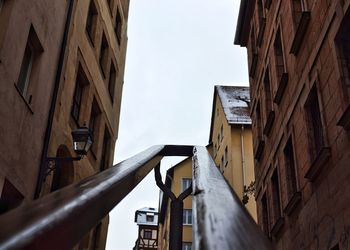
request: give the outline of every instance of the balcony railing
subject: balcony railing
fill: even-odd
[[[48,249],[55,250],[70,249],[74,246],[132,190],[152,169],[158,165],[163,156],[193,156],[193,199],[194,221],[193,226],[194,234],[194,249],[228,249],[271,249],[271,245],[250,216],[236,195],[220,173],[205,147],[195,146],[154,146],[100,173],[85,179],[78,183],[66,187],[41,198],[23,205],[7,213],[0,217],[0,249]]]

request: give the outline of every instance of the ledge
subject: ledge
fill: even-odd
[[[314,181],[320,172],[322,168],[331,156],[331,151],[329,147],[323,147],[319,152],[304,177],[309,180],[312,181]]]
[[[258,162],[260,160],[265,144],[264,140],[260,138],[259,141],[258,145],[255,152],[255,158]]]
[[[271,231],[270,232],[271,235],[276,236],[280,231],[284,224],[284,218],[281,216],[280,215],[278,219],[277,219],[272,227]]]
[[[266,123],[264,127],[263,133],[267,136],[269,135],[273,125],[275,118],[275,112],[271,110],[268,115],[268,117]]]
[[[250,77],[254,77],[257,65],[258,59],[258,55],[255,51],[255,53],[253,53],[252,61],[249,71],[249,75]]]
[[[279,83],[278,88],[274,97],[274,103],[279,104],[280,104],[281,100],[286,88],[288,81],[289,78],[288,73],[283,73],[280,79]]]
[[[306,31],[310,22],[311,17],[311,13],[308,11],[303,11],[294,37],[290,51],[291,54],[297,55],[298,52],[301,46],[303,40],[305,36]]]
[[[350,104],[349,104],[346,109],[337,123],[338,126],[342,126],[345,130],[350,130]]]
[[[260,26],[258,35],[257,40],[257,44],[259,48],[261,44],[262,43],[263,37],[265,31],[266,23],[266,18],[261,18],[260,21]]]
[[[299,192],[295,192],[289,200],[286,206],[285,205],[284,211],[287,215],[291,214],[291,213],[296,207],[301,200],[301,193]]]

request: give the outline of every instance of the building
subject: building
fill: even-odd
[[[156,209],[154,208],[145,207],[145,208],[140,209],[135,212],[135,221],[139,227],[138,234],[138,239],[136,240],[135,247],[132,249],[139,250],[147,250],[158,249],[158,213]]]
[[[242,1],[239,14],[235,39],[235,43],[247,48],[251,95],[251,106],[256,183],[256,192],[258,212],[258,222],[265,233],[275,244],[277,249],[348,249],[350,217],[350,188],[347,184],[350,176],[349,162],[350,158],[349,126],[350,122],[350,73],[350,17],[349,0],[317,1],[294,0],[290,1]]]
[[[192,184],[192,158],[187,158],[182,161],[167,171],[166,176],[165,182],[165,186],[169,188],[174,194],[177,197]],[[165,250],[169,249],[170,231],[170,199],[165,195],[161,191],[160,202],[159,208],[160,207],[158,227],[158,244],[160,250]],[[192,200],[191,196],[189,196],[183,200],[183,228],[182,233],[183,245],[182,250],[191,250],[192,246]]]
[[[256,220],[256,206],[255,199],[252,193],[254,185],[254,165],[252,139],[251,124],[251,120],[249,114],[250,99],[248,87],[224,86],[215,86],[214,91],[212,114],[209,141],[213,148],[212,156],[216,164],[225,178],[238,196],[243,202],[251,215]]]
[[[46,0],[34,1],[15,1],[1,0],[0,5],[0,70],[1,81],[6,83],[1,85],[1,111],[2,123],[0,132],[4,139],[0,153],[0,178],[1,202],[4,211],[17,205],[22,201],[40,197],[101,171],[112,165],[114,148],[117,139],[127,40],[127,26],[129,1],[123,0],[56,1],[52,3]],[[79,161],[48,161],[50,157],[71,158],[76,156],[72,144],[71,131],[81,127],[89,127],[93,137],[93,144],[87,155]],[[108,216],[84,237],[77,248],[82,249],[104,249],[108,225]],[[49,173],[49,167],[53,166],[55,170]],[[5,197],[13,197],[9,200]]]
[[[239,197],[244,202],[249,213],[256,221],[256,206],[254,196],[247,189],[249,186],[254,187],[254,170],[252,138],[251,127],[251,120],[249,116],[249,88],[245,87],[225,86],[215,86],[214,91],[213,106],[208,150],[216,164],[225,178]],[[177,197],[192,184],[192,158],[187,158],[167,171],[165,182],[165,186],[169,188],[174,194]],[[158,235],[159,249],[168,249],[170,236],[170,199],[161,192],[160,200],[159,229]],[[190,196],[184,200],[183,217],[183,250],[190,250],[192,247],[192,197]]]
[[[0,115],[1,119],[0,134],[2,142],[0,146],[0,214],[5,212],[24,202],[34,198],[37,184],[46,128],[48,119],[55,79],[66,20],[68,6],[66,2],[58,1],[51,2],[47,0],[31,1],[16,1],[0,0],[0,7]]]

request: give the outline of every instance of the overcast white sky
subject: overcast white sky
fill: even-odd
[[[119,134],[115,152],[115,163],[119,162],[140,152],[155,144],[181,144],[204,145],[208,143],[213,93],[214,85],[248,85],[248,74],[245,49],[233,45],[235,29],[239,7],[240,0],[131,0],[129,13],[128,34],[128,47]],[[159,192],[155,184],[153,172],[110,213],[110,223],[107,242],[107,250],[131,250],[137,238],[137,227],[134,221],[134,213],[137,209],[147,206],[158,208],[158,198]],[[161,166],[163,171],[176,164],[176,159],[169,160]]]

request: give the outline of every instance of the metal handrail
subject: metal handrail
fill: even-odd
[[[165,145],[167,146],[154,146],[102,172],[59,190],[39,199],[23,205],[7,213],[0,217],[0,249],[50,249],[55,250],[70,249],[74,246],[114,208],[154,167],[158,165],[163,156],[192,156],[194,151],[194,220],[194,249],[258,249],[256,248],[235,248],[239,242],[243,246],[252,246],[249,242],[252,236],[259,245],[259,249],[269,249],[269,243],[264,237],[231,189],[224,180],[213,163],[205,148],[201,147]],[[209,241],[221,241],[226,241],[218,248]],[[223,233],[223,237],[219,237],[218,233],[213,233],[211,227]],[[228,215],[224,221],[222,213]],[[238,243],[233,242],[230,238],[234,238]],[[225,202],[220,202],[220,196]]]

